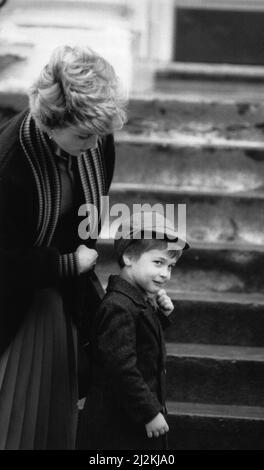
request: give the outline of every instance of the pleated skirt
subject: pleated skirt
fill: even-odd
[[[55,289],[43,289],[37,293],[23,324],[13,341],[0,359],[0,449],[19,450],[25,450],[74,449],[75,444],[77,421],[77,383],[76,350],[77,338],[75,329],[70,319],[64,313],[61,295]]]

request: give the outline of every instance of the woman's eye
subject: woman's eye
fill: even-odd
[[[163,262],[157,260],[153,262],[157,265],[161,265],[162,263]]]
[[[79,136],[77,137],[81,140],[87,140],[91,137],[89,136]]]

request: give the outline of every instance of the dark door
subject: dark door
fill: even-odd
[[[177,8],[175,35],[174,60],[178,61],[189,62],[224,63],[264,65],[264,12],[219,10],[213,9],[185,9]]]

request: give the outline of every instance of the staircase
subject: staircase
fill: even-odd
[[[157,72],[155,93],[150,96],[134,96],[130,103],[128,124],[117,138],[117,159],[115,176],[111,191],[111,203],[122,202],[132,207],[132,203],[187,203],[187,232],[191,246],[178,263],[168,289],[178,313],[176,322],[166,335],[168,356],[167,365],[168,404],[171,448],[177,450],[264,450],[264,284],[263,277],[264,255],[264,105],[260,100],[264,92],[263,68],[257,80],[251,68],[219,68],[218,75],[206,67],[194,68],[178,65]],[[108,274],[119,271],[115,264],[112,244],[108,239],[99,242],[100,262],[96,271],[105,284]]]
[[[125,128],[116,138],[117,159],[114,180],[111,189],[111,204],[118,202],[126,203],[131,207],[133,203],[187,203],[187,230],[191,248],[179,261],[168,289],[178,313],[176,322],[166,335],[168,356],[167,373],[168,402],[171,448],[177,450],[264,450],[264,283],[263,278],[264,252],[264,105],[260,100],[264,95],[264,69],[231,67],[196,67],[178,64],[159,71],[156,76],[155,94],[132,97],[129,107],[129,121]],[[3,78],[0,84],[0,120],[4,121],[26,105],[25,88],[11,90],[13,85]],[[96,271],[105,286],[109,273],[117,272],[111,240],[101,240],[98,245],[100,260]],[[9,67],[9,61],[17,60],[14,55],[8,58],[3,57],[3,67]]]

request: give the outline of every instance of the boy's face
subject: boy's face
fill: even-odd
[[[166,249],[152,249],[152,250],[145,252],[137,259],[133,258],[129,258],[129,269],[128,271],[129,277],[133,284],[141,288],[145,293],[152,294],[156,294],[161,289],[165,287],[166,283],[170,280],[172,270],[182,253],[181,249],[175,252],[175,257],[171,258]]]

